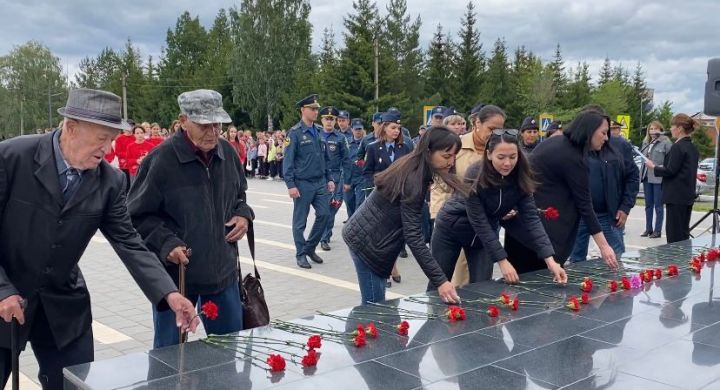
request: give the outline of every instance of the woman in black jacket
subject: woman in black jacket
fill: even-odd
[[[556,282],[563,283],[567,281],[566,273],[553,257],[553,248],[541,223],[532,194],[536,185],[525,155],[520,151],[517,129],[494,129],[486,144],[485,158],[471,165],[465,175],[465,183],[472,185],[472,193],[467,198],[461,194],[456,194],[443,206],[438,214],[431,245],[433,257],[438,261],[447,278],[451,279],[460,250],[464,249],[467,259],[471,283],[491,279],[493,264],[497,261],[506,283],[517,283],[519,278],[499,240],[498,231],[501,224],[506,228],[506,233],[527,241],[545,262]],[[513,209],[517,210],[516,216],[505,223],[502,219]]]
[[[438,177],[456,191],[467,192],[462,182],[450,172],[461,143],[458,136],[445,127],[431,127],[422,138],[418,146],[409,154],[398,160],[387,169],[375,176],[375,189],[350,218],[344,226],[342,233],[356,268],[363,304],[384,301],[386,280],[404,243],[408,245],[421,268],[436,288],[440,296],[447,303],[459,302],[459,298],[453,286],[448,280],[423,241],[421,216],[423,203],[434,177]]]
[[[410,153],[412,148],[404,144],[404,140],[401,132],[400,116],[399,112],[391,111],[382,114],[382,124],[378,139],[367,147],[365,162],[363,168],[363,175],[367,184],[368,188],[374,187],[374,175],[388,168],[393,162]]]
[[[553,246],[556,260],[562,264],[567,260],[574,246],[580,218],[584,220],[590,234],[600,250],[602,258],[610,268],[615,269],[618,265],[615,253],[608,243],[593,209],[590,193],[590,186],[587,159],[589,151],[598,151],[608,139],[609,121],[608,117],[594,110],[587,110],[578,114],[561,136],[548,138],[536,147],[529,160],[540,184],[534,195],[537,206],[542,210],[552,206],[559,211],[559,219],[550,221],[541,220]],[[542,267],[536,262],[527,259],[541,257],[520,243],[506,246],[510,261],[519,273],[538,270]]]
[[[689,226],[692,209],[695,199],[695,185],[699,156],[698,148],[692,143],[690,135],[699,126],[696,121],[685,114],[677,114],[671,121],[671,132],[676,141],[666,155],[663,165],[655,165],[652,160],[646,160],[645,164],[648,169],[653,170],[654,175],[663,178],[662,185],[662,202],[666,205],[667,217],[665,222],[667,242],[671,243],[689,239]]]

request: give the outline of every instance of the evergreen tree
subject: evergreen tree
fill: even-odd
[[[712,139],[708,134],[709,128],[702,126],[692,133],[691,138],[693,143],[698,149],[700,156],[700,160],[708,157],[714,157],[715,148]],[[711,133],[714,134],[714,128]]]
[[[488,65],[485,74],[482,91],[482,96],[486,103],[497,105],[502,108],[511,107],[515,93],[511,81],[510,66],[508,60],[506,44],[504,40],[499,39],[495,42],[491,57],[488,59]],[[520,113],[513,113],[513,119],[516,120],[523,115]]]
[[[572,82],[569,83],[568,87],[568,91],[563,108],[570,109],[574,111],[590,103],[591,99],[592,86],[590,80],[589,65],[584,62],[582,63],[578,63],[577,68],[572,74]]]
[[[599,87],[603,85],[609,81],[613,78],[613,69],[611,65],[610,61],[608,57],[606,57],[604,61],[603,65],[600,71],[598,85]]]
[[[482,45],[480,42],[480,33],[476,27],[477,17],[473,2],[469,1],[467,5],[465,14],[461,22],[462,27],[459,33],[459,41],[454,66],[454,74],[457,79],[456,83],[457,87],[454,102],[456,109],[462,112],[467,112],[477,103],[480,97],[482,82],[482,74],[484,70],[484,55],[482,51]]]
[[[612,119],[618,115],[627,113],[628,109],[627,100],[627,95],[625,86],[620,80],[610,80],[598,87],[592,94],[592,103],[601,105]]]
[[[335,45],[335,36],[333,30],[326,28],[323,32],[323,37],[321,43],[321,51],[318,56],[318,71],[316,75],[317,88],[317,92],[322,96],[322,100],[328,102],[336,102],[340,93],[344,90],[344,86],[340,84],[338,77],[338,54]],[[344,107],[339,108],[344,109]]]
[[[548,64],[548,68],[552,76],[554,91],[555,89],[555,101],[564,103],[566,100],[566,96],[568,93],[568,85],[569,81],[565,72],[564,62],[561,53],[560,45],[557,44],[555,54],[552,62]]]
[[[436,95],[437,104],[447,105],[452,104],[452,98],[454,94],[452,83],[452,76],[451,69],[453,53],[450,38],[443,33],[442,26],[438,24],[437,29],[430,44],[428,52],[428,56],[425,68],[426,74],[426,96],[432,96]]]
[[[639,62],[636,66],[630,90],[628,96],[629,113],[632,119],[633,127],[631,130],[631,141],[636,144],[640,144],[645,134],[644,130],[651,119],[652,103],[650,96],[650,92],[647,87],[642,67]]]

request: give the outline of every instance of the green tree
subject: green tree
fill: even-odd
[[[515,95],[512,83],[506,45],[504,40],[499,39],[495,42],[491,57],[488,59],[488,65],[485,73],[482,96],[486,103],[493,104],[505,109],[512,105],[514,95]],[[516,119],[523,114],[514,112],[513,117]]]
[[[281,120],[281,114],[289,104],[289,92],[295,90],[298,69],[306,65],[310,54],[310,33],[311,27],[308,21],[310,6],[306,0],[280,0],[271,2],[264,0],[242,0],[239,10],[232,12],[234,49],[230,67],[234,97],[244,111],[248,112],[255,127],[265,127],[262,122],[266,122],[268,130],[274,129],[274,120]]]
[[[673,115],[672,106],[672,102],[668,101],[664,101],[660,106],[653,111],[652,117],[661,123],[666,132],[669,132],[671,122]]]
[[[569,83],[565,70],[564,61],[561,53],[560,44],[557,44],[555,54],[552,62],[546,65],[552,76],[555,97],[553,100],[557,102],[565,103],[567,98],[566,97],[568,93]]]
[[[0,84],[4,89],[1,95],[4,100],[0,102],[3,107],[1,120],[3,124],[2,131],[6,135],[32,132],[36,129],[56,126],[61,117],[57,114],[56,110],[64,105],[67,96],[66,83],[59,60],[47,47],[36,41],[30,41],[22,45],[15,46],[10,53],[0,58]]]
[[[442,26],[438,24],[436,31],[430,44],[425,68],[426,88],[426,96],[432,96],[437,95],[438,104],[446,105],[451,104],[454,93],[452,82],[452,74],[450,71],[453,60],[453,56],[451,39],[443,33]]]
[[[651,113],[652,103],[649,96],[650,92],[647,87],[644,77],[644,72],[639,62],[633,75],[632,84],[629,90],[628,97],[629,114],[631,115],[633,126],[630,132],[630,140],[635,144],[640,144],[645,135],[644,130],[651,119]]]
[[[613,118],[617,115],[627,113],[628,108],[626,91],[625,86],[620,80],[610,80],[598,87],[592,94],[592,103],[598,104],[603,107],[610,117]]]
[[[562,106],[565,109],[569,109],[573,111],[590,103],[591,99],[592,87],[590,80],[589,65],[584,62],[582,63],[578,63],[577,68],[574,72],[571,72],[572,81],[568,84],[568,92]]]
[[[613,78],[613,70],[612,66],[608,57],[606,57],[604,61],[603,65],[600,71],[599,77],[598,86],[602,86]]]
[[[466,11],[461,22],[462,27],[458,35],[459,41],[455,58],[453,73],[457,79],[454,100],[457,110],[463,112],[467,112],[477,103],[480,98],[482,83],[482,76],[484,69],[484,55],[480,41],[480,33],[476,27],[477,21],[477,16],[473,2],[469,1],[466,7]]]

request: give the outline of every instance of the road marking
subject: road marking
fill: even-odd
[[[247,190],[246,193],[249,194],[265,195],[279,197],[288,198],[289,196],[287,193],[283,194],[271,193],[255,191]]]
[[[258,224],[270,226],[281,227],[283,228],[292,229],[292,226],[290,225],[272,222],[255,219],[253,222]]]
[[[290,205],[293,205],[293,202],[286,201],[282,201],[271,199],[260,199],[260,201],[262,201],[274,203]],[[252,205],[251,206],[252,208]]]
[[[261,209],[266,209],[271,207],[267,206],[263,206],[255,204],[251,205],[253,206],[249,206],[254,209],[256,208]]]
[[[298,269],[275,264],[259,260],[255,260],[255,264],[259,267],[274,271],[283,273],[330,285],[337,287],[359,292],[360,290],[358,284],[335,278]],[[406,296],[392,292],[386,290],[386,298],[388,299],[405,298]],[[252,259],[244,257],[240,257],[241,263],[252,265],[253,263]]]
[[[21,372],[19,374],[19,388],[23,390],[41,390],[41,387],[27,376]],[[4,389],[7,390],[11,390],[12,386],[11,381],[9,379]]]
[[[94,235],[91,239],[92,242],[103,244],[107,244],[108,242],[109,241],[102,236],[100,235]]]
[[[294,245],[290,245],[280,242],[258,238],[256,236],[255,241],[258,243],[266,244],[268,245],[290,250],[295,251],[295,248],[296,249]],[[246,240],[246,236],[245,238],[244,236],[242,240]]]
[[[116,330],[97,321],[92,322],[93,335],[94,339],[98,341],[103,344],[112,344],[130,340],[132,340],[132,338]]]
[[[627,244],[625,244],[625,247],[636,249],[645,249],[648,247],[646,246],[642,246]]]

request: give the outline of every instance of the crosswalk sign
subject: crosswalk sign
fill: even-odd
[[[631,122],[631,116],[629,115],[617,115],[616,120],[620,125],[623,136],[625,139],[629,139],[630,134]]]
[[[545,134],[547,130],[552,122],[554,118],[553,114],[543,113],[541,114],[540,115],[540,136],[545,138]]]
[[[432,109],[436,106],[423,106],[423,110],[424,124],[429,125],[431,117],[431,115]]]

